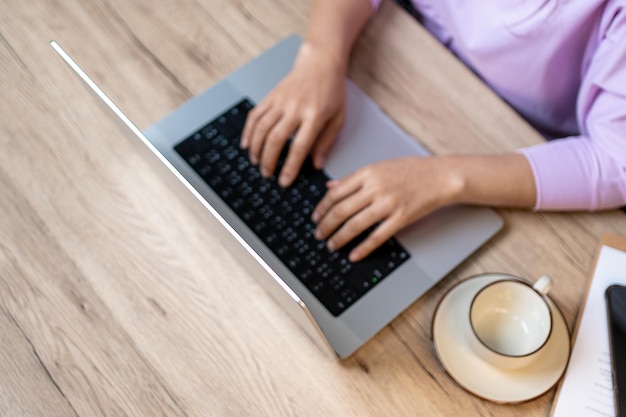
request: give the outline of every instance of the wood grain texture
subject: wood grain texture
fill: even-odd
[[[446,376],[434,357],[430,339],[430,324],[437,301],[457,281],[481,272],[503,271],[530,278],[548,274],[556,281],[551,293],[564,312],[569,326],[574,323],[597,242],[604,232],[626,232],[626,216],[621,212],[561,214],[501,210],[506,228],[345,362],[330,361],[281,310],[218,239],[220,226],[207,215],[181,201],[137,152],[50,48],[47,41],[55,38],[141,128],[147,126],[290,33],[303,33],[309,4],[305,1],[193,0],[150,2],[143,0],[30,1],[0,0],[0,300],[0,415],[5,416],[402,416],[546,416],[554,393],[518,406],[494,405],[467,394]],[[387,1],[357,41],[349,76],[405,129],[436,153],[508,151],[542,141],[540,137],[398,7]]]

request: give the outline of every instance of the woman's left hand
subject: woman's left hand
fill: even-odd
[[[407,157],[379,162],[362,168],[342,179],[329,181],[328,191],[313,212],[313,221],[317,222],[316,238],[323,240],[328,238],[327,246],[332,250],[337,250],[373,225],[379,223],[365,240],[351,251],[349,258],[352,262],[361,260],[405,226],[442,206],[454,203],[463,185],[462,180],[454,175],[455,170],[438,157]]]

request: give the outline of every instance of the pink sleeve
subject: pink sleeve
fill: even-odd
[[[577,102],[579,124],[582,132],[581,136],[554,140],[544,144],[520,150],[529,160],[534,174],[538,197],[535,208],[542,210],[597,210],[626,206],[626,9],[615,5],[621,1],[610,1],[605,10],[598,38],[590,47],[592,51],[587,71],[584,75]]]

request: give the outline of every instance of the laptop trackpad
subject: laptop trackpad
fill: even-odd
[[[345,124],[331,151],[324,170],[333,178],[340,178],[362,167],[377,161],[412,155],[420,155],[425,156],[429,154],[428,150],[403,131],[383,112],[375,102],[348,80],[347,85],[347,112]]]

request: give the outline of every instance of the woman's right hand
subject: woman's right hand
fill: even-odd
[[[306,42],[301,47],[292,70],[249,114],[242,134],[241,147],[249,150],[250,159],[255,164],[259,164],[262,175],[269,177],[273,175],[280,155],[289,138],[293,136],[288,155],[279,175],[279,184],[284,187],[289,186],[296,177],[307,155],[312,154],[314,167],[322,169],[327,155],[345,120],[346,92],[345,76],[347,57],[334,57]]]

